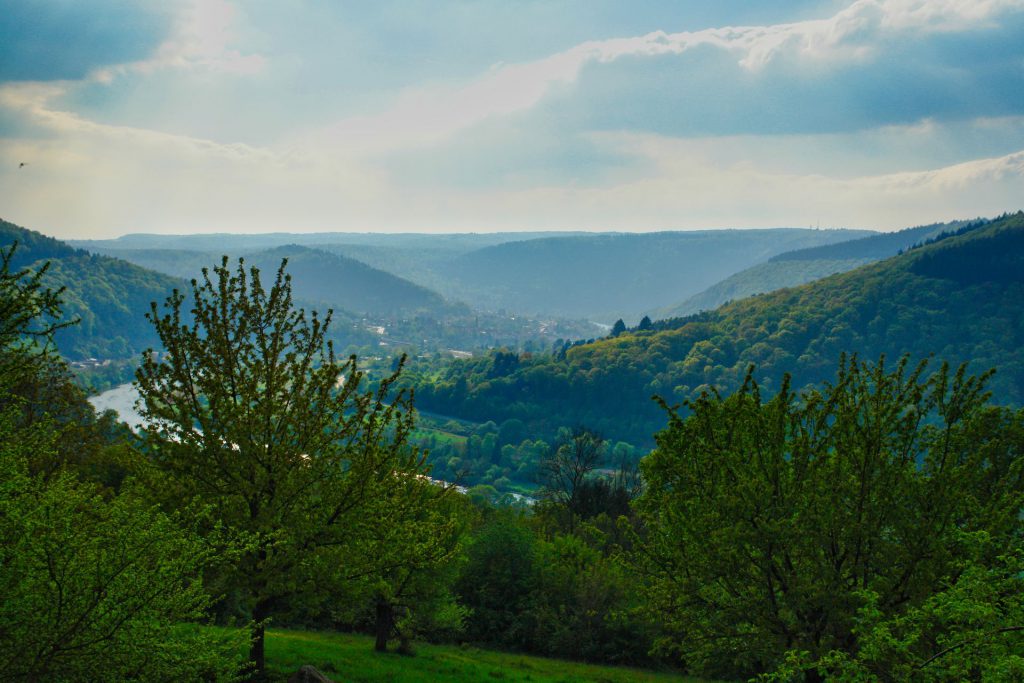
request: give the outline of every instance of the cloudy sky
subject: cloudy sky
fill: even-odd
[[[398,0],[242,0],[0,0],[0,217],[60,237],[109,237],[131,232],[292,231],[475,231],[555,229],[634,230],[821,225],[892,229],[941,220],[992,215],[1024,207],[1024,0],[707,0]]]

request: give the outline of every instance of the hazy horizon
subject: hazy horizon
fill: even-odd
[[[0,21],[0,217],[63,239],[109,239],[128,234],[601,232],[808,227],[888,230],[1019,210],[1024,178],[1024,0],[792,0],[780,3],[686,3],[565,0],[546,3],[462,2],[296,3],[214,0],[183,2],[88,0],[74,4],[36,0],[15,4]]]

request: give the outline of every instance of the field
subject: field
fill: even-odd
[[[374,652],[372,638],[357,635],[283,630],[269,630],[267,638],[267,667],[273,681],[284,681],[303,664],[312,664],[337,683],[378,681],[401,682],[511,681],[574,683],[592,682],[621,683],[641,681],[658,682],[701,683],[696,679],[666,672],[656,672],[620,667],[601,666],[485,650],[469,647],[417,644],[414,657],[394,653],[380,654]]]

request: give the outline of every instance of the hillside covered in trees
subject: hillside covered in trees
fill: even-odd
[[[135,354],[156,343],[157,338],[143,316],[152,301],[162,300],[176,287],[182,287],[183,281],[112,257],[92,254],[55,239],[4,221],[0,221],[0,248],[7,249],[16,241],[18,245],[10,265],[12,269],[38,271],[50,263],[42,282],[54,289],[65,287],[63,295],[65,316],[81,320],[79,324],[55,332],[55,340],[64,355],[70,359],[95,358],[124,358]]]
[[[521,420],[537,433],[552,433],[559,425],[586,424],[610,437],[644,444],[664,422],[664,412],[650,400],[654,394],[674,404],[713,388],[728,392],[740,386],[750,364],[757,367],[757,377],[766,391],[775,391],[783,373],[791,373],[796,387],[825,380],[842,352],[856,353],[865,358],[910,356],[914,358],[939,357],[954,363],[968,362],[974,372],[998,368],[991,385],[1001,403],[1024,404],[1024,216],[1021,212],[914,249],[895,257],[799,287],[748,298],[699,315],[658,321],[648,327],[586,344],[561,347],[555,355],[496,354],[455,363],[441,372],[421,374],[417,382],[417,405],[426,410],[473,420]]]
[[[446,663],[442,673],[455,681],[510,677],[529,667],[527,678],[569,680],[571,669],[587,680],[644,680],[643,671],[615,672],[480,653],[472,645],[594,662],[652,665],[713,680],[838,681],[889,680],[1018,680],[1021,673],[1024,479],[1024,413],[989,404],[989,377],[924,363],[844,360],[824,380],[795,393],[787,379],[747,372],[731,396],[704,393],[683,411],[666,406],[654,449],[636,468],[624,460],[613,470],[619,448],[584,426],[565,431],[538,453],[536,503],[527,508],[435,481],[412,438],[418,416],[400,383],[403,359],[389,378],[369,385],[355,358],[337,359],[327,339],[328,319],[295,308],[284,266],[272,275],[239,264],[220,266],[165,300],[151,320],[165,354],[146,354],[136,374],[147,424],[134,435],[108,413],[97,417],[45,342],[63,322],[59,298],[37,275],[10,271],[10,250],[0,253],[0,493],[0,671],[13,680],[120,681],[165,680],[266,681],[314,677],[308,658],[340,680],[382,680],[395,670],[387,650],[396,648],[411,679],[433,678],[434,656],[417,657],[413,639],[461,644],[458,667]],[[914,277],[949,279],[965,286],[1020,285],[1021,216],[922,247],[904,268]],[[333,637],[294,633],[285,627],[373,634],[352,658]],[[615,339],[655,338],[679,328],[663,322]],[[516,373],[523,359],[507,352],[493,358],[500,373]],[[506,420],[497,437],[513,439],[529,431]],[[287,643],[323,643],[298,650]]]
[[[776,255],[764,262],[738,272],[680,303],[651,312],[650,317],[660,319],[684,316],[715,308],[727,302],[788,287],[798,286],[834,274],[849,271],[863,265],[890,257],[945,232],[952,232],[966,225],[962,220],[909,228],[894,232],[877,234],[832,244],[795,250]]]
[[[217,266],[222,255],[241,256],[262,270],[275,270],[283,258],[288,258],[296,296],[304,301],[315,302],[354,314],[389,315],[422,312],[441,314],[455,306],[446,302],[439,294],[395,275],[372,267],[352,258],[318,249],[294,244],[288,244],[260,250],[229,251],[226,246],[220,251],[196,251],[173,249],[103,249],[105,253],[153,270],[189,279],[203,268]]]

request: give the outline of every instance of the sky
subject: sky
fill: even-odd
[[[1024,0],[718,0],[713,2],[636,0],[289,0],[0,0],[0,218],[61,238],[106,238],[134,232],[477,232],[517,230],[663,230],[738,227],[850,227],[889,230],[946,220],[992,216],[1024,206]]]

